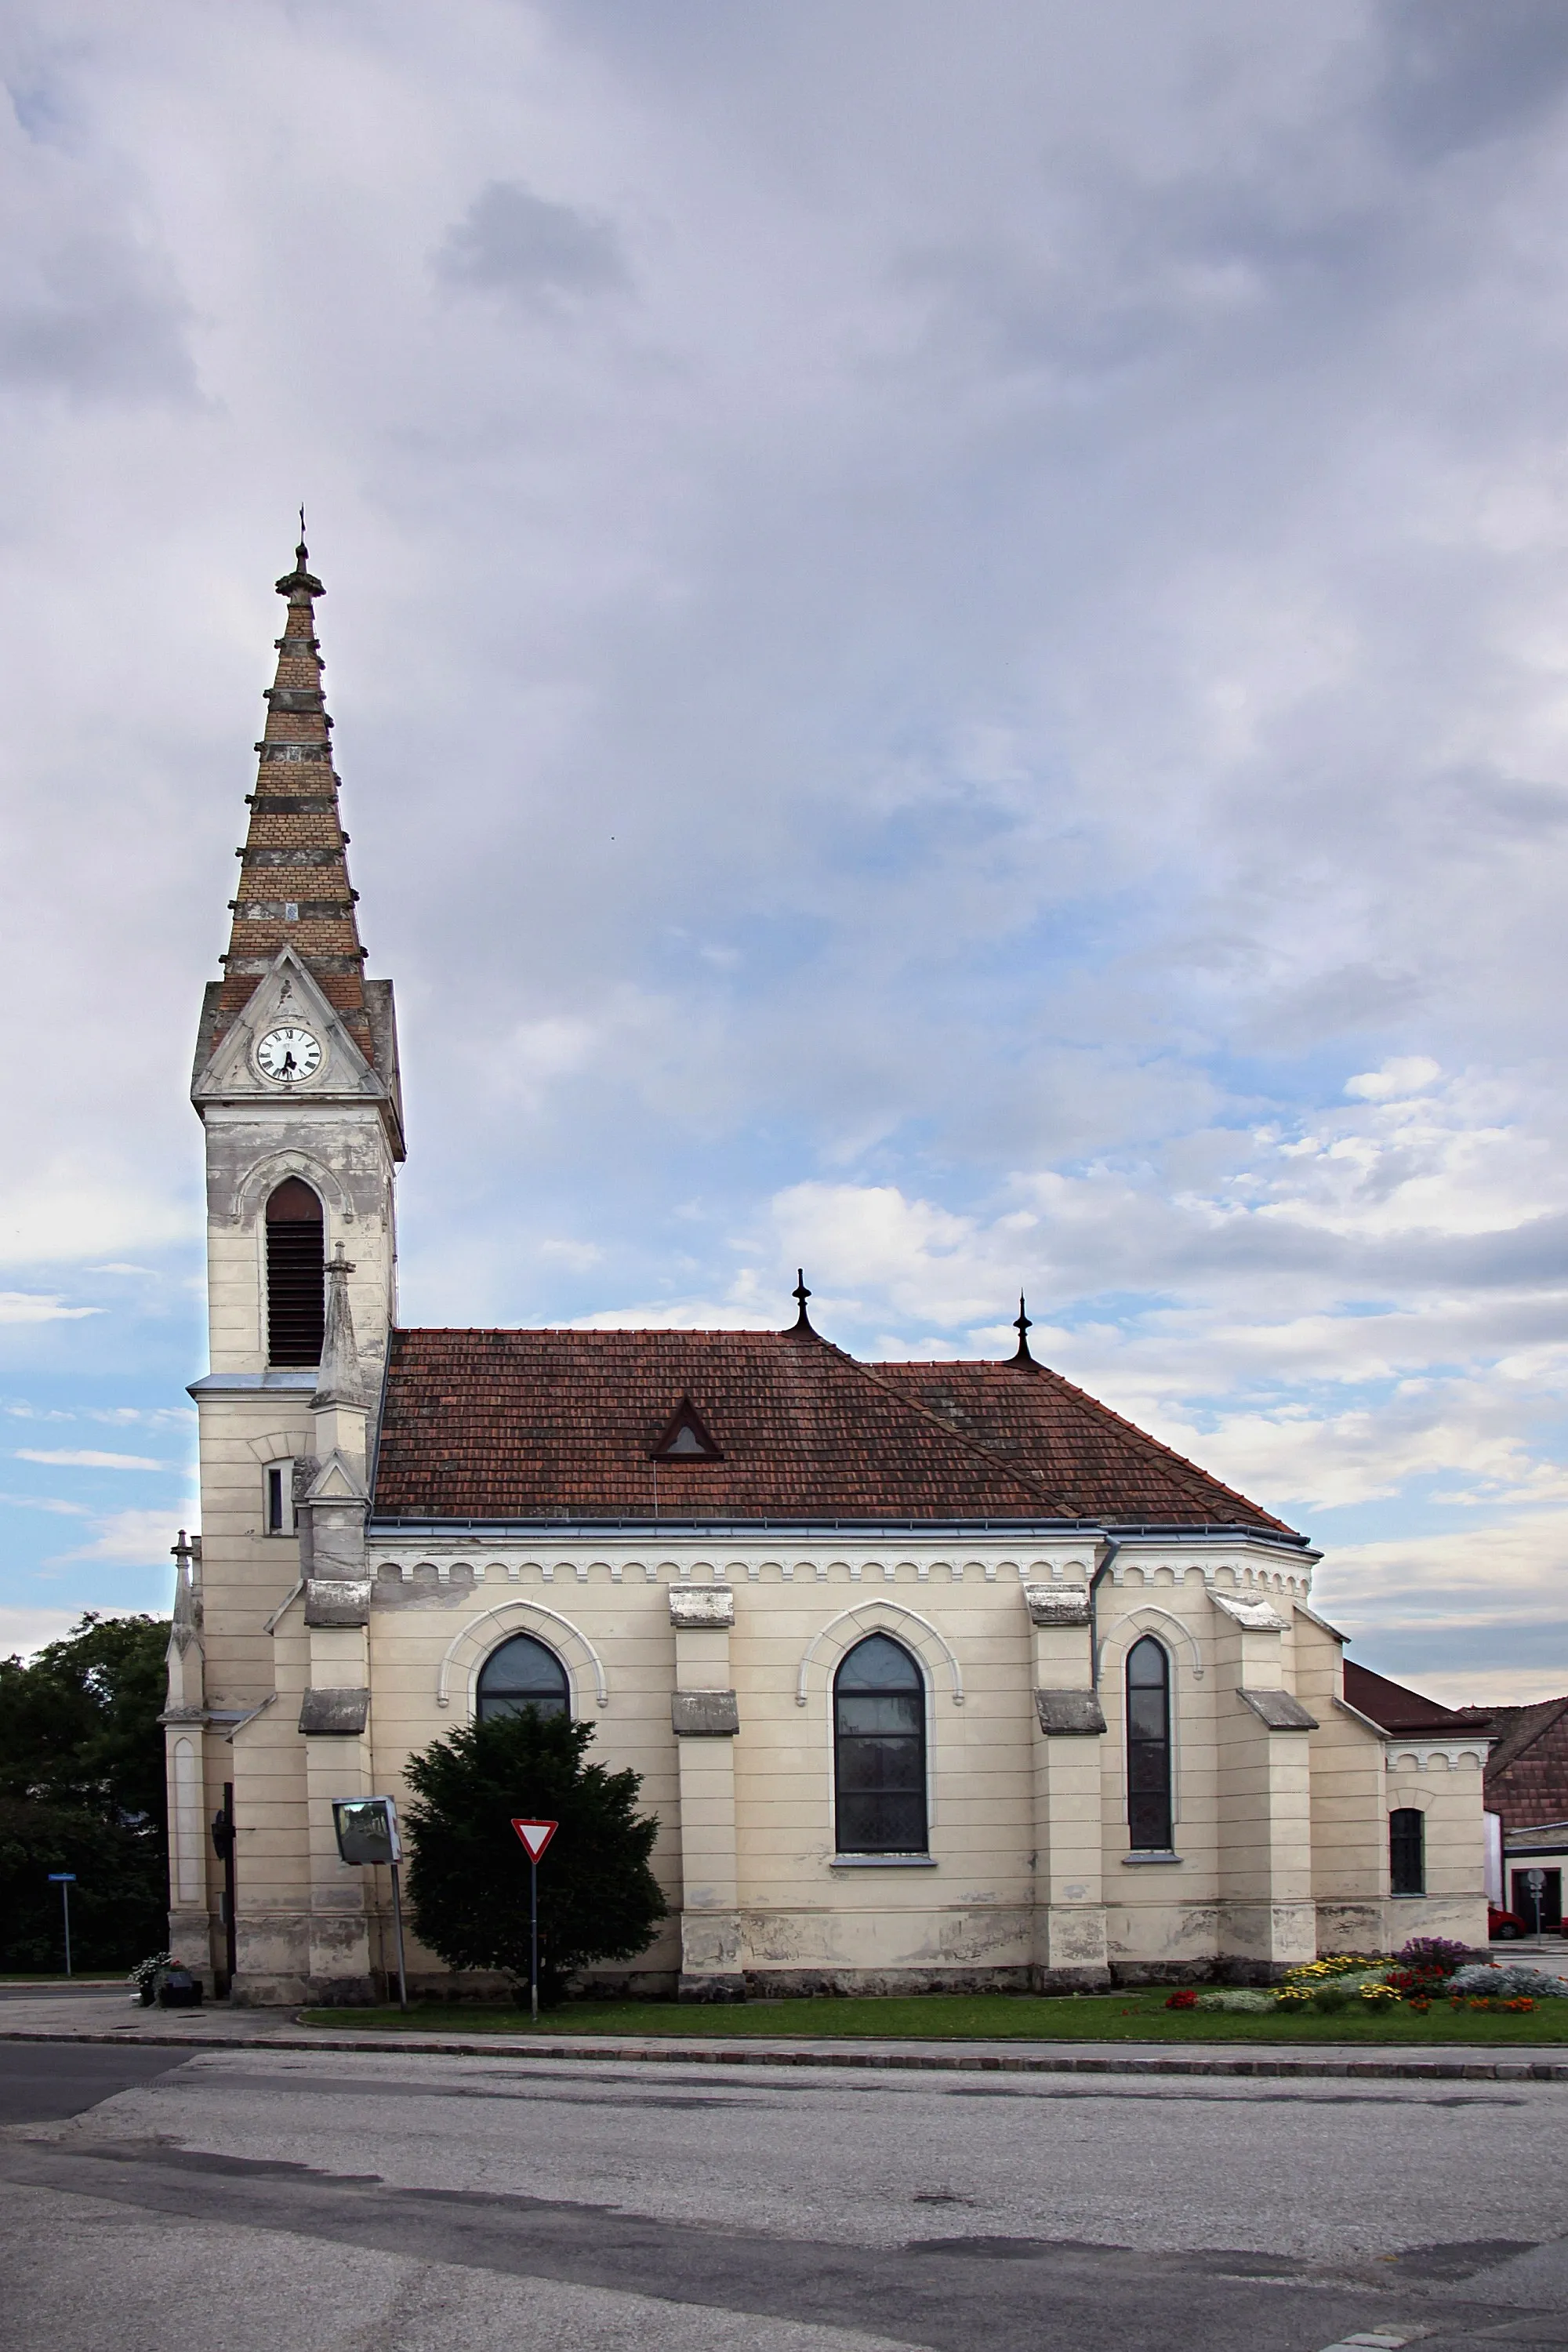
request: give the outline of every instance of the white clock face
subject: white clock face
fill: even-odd
[[[284,1026],[268,1031],[256,1047],[256,1061],[263,1075],[277,1083],[290,1085],[311,1076],[321,1065],[323,1050],[312,1033],[300,1027]]]

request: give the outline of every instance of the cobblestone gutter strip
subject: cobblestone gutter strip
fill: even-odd
[[[0,2041],[139,2044],[196,2050],[319,2051],[393,2055],[410,2053],[747,2067],[1159,2076],[1327,2078],[1568,2083],[1568,2057],[1519,2051],[1491,2060],[1458,2053],[1418,2059],[1286,2053],[1169,2054],[1158,2045],[1103,2050],[976,2052],[952,2047],[853,2048],[815,2045],[557,2039],[553,2037],[336,2034],[327,2032],[233,2033],[16,2030],[0,2028]]]

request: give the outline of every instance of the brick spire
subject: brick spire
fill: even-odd
[[[355,909],[357,894],[350,887],[330,737],[332,721],[325,710],[313,604],[325,589],[308,569],[308,551],[301,535],[294,570],[275,583],[288,608],[262,740],[256,792],[247,797],[251,814],[237,895],[211,1045],[228,1029],[280,950],[290,946],[309,969],[369,1063],[376,1064]]]

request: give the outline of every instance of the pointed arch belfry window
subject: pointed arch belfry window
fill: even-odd
[[[275,1367],[314,1367],[321,1360],[324,1330],[324,1222],[321,1199],[300,1178],[290,1177],[273,1190],[266,1207],[268,1361]]]

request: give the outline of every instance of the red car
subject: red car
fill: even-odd
[[[1526,1937],[1533,1931],[1520,1915],[1489,1903],[1488,1929],[1489,1938],[1495,1940],[1510,1940]]]

